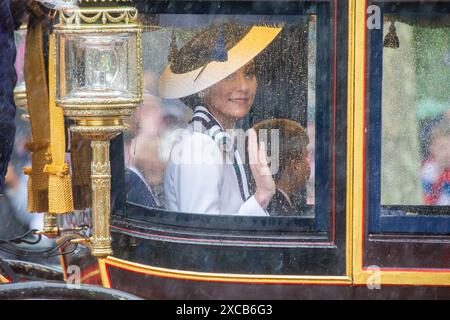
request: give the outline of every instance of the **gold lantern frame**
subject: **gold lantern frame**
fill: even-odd
[[[137,89],[131,97],[82,99],[65,101],[64,99],[56,99],[56,105],[62,108],[65,116],[75,121],[75,124],[71,126],[71,130],[90,140],[92,149],[91,174],[93,223],[92,237],[85,240],[93,255],[100,257],[112,255],[110,228],[110,207],[111,175],[109,155],[110,140],[122,132],[128,130],[127,120],[131,117],[138,105],[142,104],[142,61],[141,46],[143,27],[138,21],[138,12],[135,7],[112,5],[102,1],[102,7],[96,7],[98,1],[81,0],[80,4],[87,3],[79,8],[60,11],[59,22],[53,29],[57,39],[53,57],[54,61],[59,61],[59,68],[55,71],[65,78],[66,68],[63,42],[60,42],[60,35],[74,35],[72,36],[91,34],[111,35],[123,33],[129,34],[135,33],[136,55],[136,61],[127,61],[136,65],[137,70],[135,82]],[[58,78],[60,87],[65,85],[65,79]],[[110,2],[131,2],[128,0],[110,0]]]
[[[136,33],[137,81],[137,86],[138,96],[134,98],[114,99],[105,99],[98,104],[99,98],[89,101],[89,99],[76,101],[64,102],[60,100],[56,100],[57,105],[63,107],[65,115],[83,124],[87,121],[95,126],[101,118],[102,124],[118,125],[118,121],[108,122],[106,118],[111,117],[117,119],[121,117],[125,118],[132,115],[136,106],[142,103],[142,57],[141,53],[142,31],[142,26],[138,22],[138,13],[136,8],[132,7],[108,7],[104,8],[88,7],[87,8],[71,9],[60,12],[60,23],[55,26],[54,32],[56,35],[63,34],[81,35],[94,33],[101,34],[132,33]],[[58,48],[55,52],[55,58],[60,61],[59,70],[62,75],[66,68],[65,62],[61,55],[62,48]]]

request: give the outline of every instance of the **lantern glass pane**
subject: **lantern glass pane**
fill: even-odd
[[[58,96],[61,102],[66,103],[77,101],[85,103],[92,102],[106,104],[110,101],[127,101],[138,97],[137,79],[138,75],[136,52],[136,33],[99,34],[90,33],[88,34],[79,34],[61,35],[58,51],[60,55],[60,64]]]

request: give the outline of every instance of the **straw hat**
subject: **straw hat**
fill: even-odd
[[[224,79],[245,65],[270,44],[282,29],[281,27],[267,26],[244,26],[231,22],[211,26],[192,38],[188,43],[178,50],[171,50],[168,64],[160,77],[158,88],[158,93],[161,98],[175,99],[190,96],[207,88]]]

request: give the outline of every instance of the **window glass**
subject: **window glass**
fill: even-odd
[[[316,180],[316,85],[319,72],[316,67],[318,23],[316,14],[286,16],[163,14],[148,17],[151,21],[143,35],[144,104],[140,106],[131,122],[132,131],[125,136],[125,152],[127,201],[149,207],[187,213],[256,216],[298,216],[314,218],[315,214],[316,192],[318,188],[328,188],[328,173],[322,172],[321,186]],[[256,141],[249,133],[250,128],[256,128]],[[328,76],[322,72],[320,81],[327,81]],[[264,166],[263,153],[268,160]],[[266,152],[260,147],[264,144]]]
[[[398,19],[387,16],[384,25],[384,37],[382,82],[381,179],[381,205],[446,206],[450,205],[450,47],[450,24],[425,22],[417,19]]]
[[[450,233],[449,198],[449,152],[448,154],[450,119],[448,68],[450,25],[450,16],[446,7],[439,4],[391,4],[386,3],[381,6],[382,20],[382,28],[373,28],[368,32],[367,43],[368,84],[367,88],[368,106],[366,113],[367,132],[366,139],[366,192],[368,192],[369,232],[376,233],[388,233],[445,234]]]

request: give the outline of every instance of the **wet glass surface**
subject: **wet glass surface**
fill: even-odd
[[[125,152],[127,201],[151,207],[189,213],[266,216],[295,216],[314,217],[315,199],[315,155],[317,19],[314,14],[298,16],[261,16],[161,14],[157,16],[158,26],[149,25],[143,36],[144,100],[131,123],[133,130],[125,136]],[[250,203],[259,189],[250,165],[248,129],[257,126],[258,141],[264,141],[270,174],[276,187],[269,203]],[[192,132],[196,124],[194,110],[198,105],[206,108],[199,111],[217,123],[231,143],[215,144],[211,133],[200,122],[200,130],[206,146],[196,140],[192,143]],[[255,27],[266,27],[268,31],[278,27],[282,30],[271,41],[255,51],[253,59],[245,58],[252,49],[239,49],[246,35],[250,38]],[[221,43],[221,32],[225,32],[225,47],[228,52],[227,61],[216,62],[212,56]],[[210,44],[194,54],[198,49],[191,43],[207,41],[199,35],[205,29],[210,30]],[[176,154],[196,153],[200,147],[203,157],[177,163]],[[163,79],[171,58],[173,78]],[[240,90],[237,82],[242,80],[252,84]],[[193,71],[198,79],[183,76]],[[248,109],[239,113],[239,102]],[[233,99],[242,100],[235,104],[227,103]],[[239,160],[230,150],[239,152]],[[238,54],[233,54],[233,48],[238,48]],[[214,69],[214,64],[221,64],[220,68]],[[196,82],[209,82],[202,86]],[[173,80],[180,76],[181,81]]]
[[[65,73],[57,73],[57,100],[76,102],[80,99],[89,100],[109,99],[114,100],[136,98],[138,89],[136,72],[137,68],[135,64],[136,58],[136,34],[117,33],[113,35],[88,33],[81,35],[63,35],[59,38],[58,47],[61,56],[60,67],[66,69]]]
[[[419,205],[446,206],[450,205],[450,75],[450,30],[448,24],[419,23],[394,16],[385,18],[384,31],[385,47],[383,48],[382,101],[381,180],[381,205]],[[400,43],[398,48],[386,47],[386,41],[396,34]],[[395,25],[395,34],[393,34],[392,25]]]

